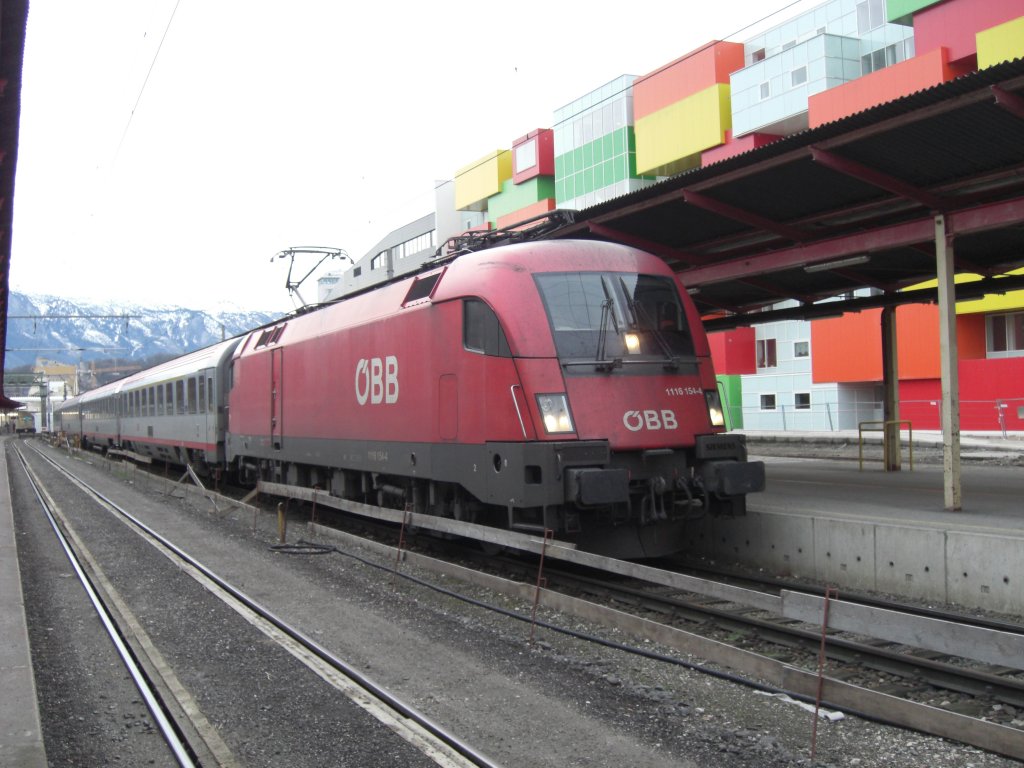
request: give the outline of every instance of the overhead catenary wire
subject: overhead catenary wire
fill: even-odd
[[[149,80],[161,51],[181,0],[176,0],[174,8],[173,8],[146,74],[119,141],[114,157],[115,164],[118,157],[125,139],[132,123],[133,118],[148,84]]]

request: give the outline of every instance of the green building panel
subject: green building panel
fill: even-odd
[[[889,22],[907,26],[911,26],[913,22],[913,14],[931,6],[935,5],[942,0],[886,0],[886,7],[887,17]]]
[[[554,178],[550,176],[538,176],[516,185],[511,178],[503,183],[501,192],[488,199],[488,218],[493,224],[498,218],[526,207],[541,200],[555,198],[556,194],[556,187]]]
[[[717,375],[718,388],[723,401],[722,403],[724,411],[726,430],[743,429],[742,395],[742,377],[738,375]]]
[[[609,185],[629,179],[654,180],[655,176],[638,176],[636,172],[635,151],[636,142],[632,126],[626,126],[555,157],[555,198],[560,202],[573,199]]]

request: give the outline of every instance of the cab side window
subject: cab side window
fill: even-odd
[[[463,337],[464,347],[468,350],[494,356],[511,357],[511,353],[507,340],[496,315],[486,303],[477,299],[466,299],[464,303],[463,322]]]

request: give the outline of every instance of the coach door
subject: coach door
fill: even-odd
[[[270,431],[272,447],[276,450],[282,449],[283,419],[283,375],[284,371],[283,362],[283,348],[272,348],[271,353],[271,397],[270,410],[271,418]]]

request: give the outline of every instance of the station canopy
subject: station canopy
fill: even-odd
[[[630,244],[658,254],[680,275],[711,330],[795,317],[808,319],[867,307],[936,300],[935,290],[907,292],[903,289],[936,278],[936,218],[942,215],[958,273],[974,273],[982,279],[957,285],[957,300],[1024,288],[1024,276],[1002,276],[1024,265],[1024,61],[1016,60],[982,70],[681,175],[573,214],[573,221],[547,236],[605,239]],[[849,300],[852,291],[872,287],[871,297]],[[798,302],[791,310],[767,311],[788,299]],[[832,297],[846,298],[842,304],[819,302]]]

